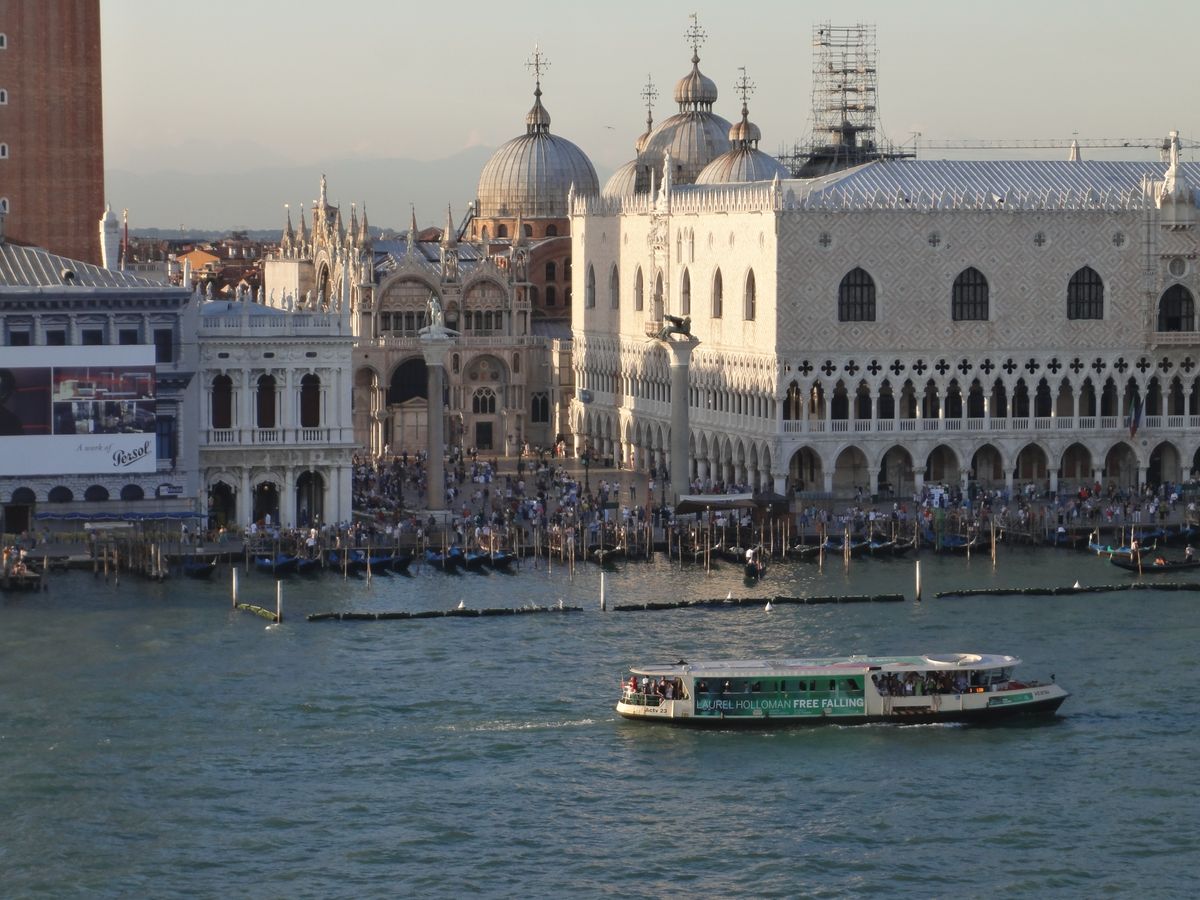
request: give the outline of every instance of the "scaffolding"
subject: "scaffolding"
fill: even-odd
[[[812,137],[807,145],[796,143],[790,152],[782,152],[779,157],[795,177],[812,177],[880,158],[912,157],[914,153],[889,148],[882,150],[876,137],[877,103],[876,28],[869,24],[837,25],[825,22],[813,26]]]

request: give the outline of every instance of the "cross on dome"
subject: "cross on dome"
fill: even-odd
[[[535,75],[535,84],[540,87],[540,77],[543,71],[547,70],[550,66],[550,62],[540,50],[539,45],[535,44],[535,48],[533,54],[526,64],[527,68],[531,69]]]
[[[653,103],[658,98],[658,93],[652,80],[652,76],[648,73],[647,82],[640,95],[646,102],[647,109],[648,113],[652,111]]]
[[[756,85],[748,78],[745,65],[737,68],[742,75],[735,84],[735,89],[741,97],[743,106],[743,112],[745,113],[749,96],[753,94]]]
[[[693,64],[699,61],[698,51],[707,38],[707,33],[698,24],[698,19],[697,15],[694,11],[689,17],[692,21],[685,34],[686,41],[693,47]]]

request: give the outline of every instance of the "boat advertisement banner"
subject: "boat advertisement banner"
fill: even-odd
[[[778,691],[750,690],[745,692],[729,691],[712,694],[697,692],[695,703],[695,716],[754,717],[772,716],[808,717],[861,716],[865,714],[865,702],[861,677],[851,678],[838,678],[834,690],[782,690]]]
[[[1028,691],[1023,693],[992,697],[988,698],[988,706],[993,707],[1024,703],[1030,703],[1033,699],[1033,694]]]
[[[155,438],[156,427],[155,352],[153,345],[121,345],[117,346],[48,346],[6,348],[0,370],[0,457],[4,458],[6,475],[95,474],[117,471],[154,472],[156,467]]]

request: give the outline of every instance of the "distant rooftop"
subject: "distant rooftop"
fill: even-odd
[[[40,247],[26,246],[0,240],[0,287],[46,288],[76,287],[165,290],[166,286],[150,279],[125,272],[109,270],[92,264],[54,254]]]

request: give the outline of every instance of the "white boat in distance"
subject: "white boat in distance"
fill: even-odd
[[[798,724],[858,724],[878,722],[909,724],[944,722],[991,722],[1019,716],[1054,714],[1069,694],[1056,683],[1015,679],[1012,672],[1022,660],[1008,655],[968,653],[886,657],[857,656],[822,659],[734,660],[631,667],[615,710],[628,719],[694,725],[729,727]]]

